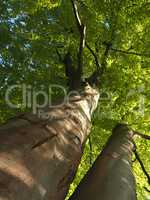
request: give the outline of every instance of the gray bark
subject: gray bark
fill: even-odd
[[[63,200],[67,193],[69,186],[72,181],[81,157],[84,144],[90,132],[91,126],[91,115],[97,106],[99,95],[97,91],[88,86],[85,89],[81,95],[71,97],[69,103],[66,103],[60,107],[56,108],[47,108],[43,111],[50,118],[46,119],[42,119],[35,115],[28,113],[19,116],[11,120],[7,123],[0,127],[0,200]]]
[[[132,140],[134,133],[128,129],[127,125],[119,124],[114,129],[112,134],[102,152],[98,157],[96,161],[85,177],[81,182],[69,200],[126,200],[136,200],[135,180],[132,172],[131,159],[132,155],[132,151],[134,147]]]

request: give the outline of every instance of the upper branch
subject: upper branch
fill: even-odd
[[[80,36],[80,42],[78,54],[78,66],[77,70],[79,77],[79,79],[81,79],[83,68],[83,64],[82,60],[83,54],[83,50],[85,46],[86,30],[86,26],[83,24],[82,23],[79,15],[78,8],[76,2],[76,0],[71,0],[72,5],[74,14],[76,21],[78,29]]]
[[[112,48],[112,40],[111,42],[105,43],[106,47],[105,49],[103,58],[101,63],[102,67],[101,72],[102,70],[102,74],[103,73],[106,67],[106,59],[108,58],[109,52]]]
[[[95,63],[97,67],[97,71],[100,71],[101,65],[100,64],[97,56],[93,49],[89,46],[87,42],[86,41],[85,45],[89,50],[93,56],[95,60]]]
[[[131,51],[127,51],[114,48],[111,48],[111,50],[115,51],[120,53],[133,55],[140,56],[146,56],[144,57],[150,56],[150,53],[139,53]]]
[[[78,55],[78,67],[77,71],[80,76],[82,75],[83,68],[83,64],[82,60],[83,56],[83,50],[85,46],[85,42],[86,32],[86,28],[83,24],[81,27],[82,31],[80,33],[80,43]]]
[[[143,172],[147,178],[149,185],[150,183],[150,177],[147,171],[146,170],[144,165],[141,159],[140,158],[139,154],[137,153],[136,148],[134,151],[136,159],[137,159],[140,164],[141,168]]]
[[[139,136],[144,139],[150,140],[150,136],[146,135],[143,134],[138,132],[134,131],[134,134]]]
[[[56,49],[56,53],[60,62],[63,63],[63,61],[62,57],[57,48]]]
[[[82,23],[79,15],[78,8],[76,4],[76,0],[71,0],[72,5],[74,14],[79,31],[80,29],[80,28],[82,25]]]
[[[150,192],[150,190],[146,187],[143,188],[148,192]]]
[[[101,72],[103,71],[101,70],[102,68],[97,56],[93,49],[89,46],[87,42],[85,42],[85,45],[87,48],[91,53],[94,58],[96,66],[96,70],[91,74],[91,76],[86,79],[89,84],[93,85],[93,84],[97,86],[99,85],[100,81],[100,77],[102,74]]]

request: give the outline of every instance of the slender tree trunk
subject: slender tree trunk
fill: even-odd
[[[0,127],[0,200],[63,200],[65,197],[69,186],[72,181],[81,158],[83,146],[90,132],[91,124],[91,116],[97,105],[99,96],[98,92],[90,87],[88,85],[80,96],[78,95],[71,97],[69,103],[66,103],[60,107],[47,109],[43,113],[48,116],[47,119],[40,118],[32,114],[25,114],[11,120],[6,124]]]
[[[135,185],[135,181],[134,177],[132,173],[131,161],[132,153],[134,146],[132,142],[133,132],[129,130],[127,126],[122,124],[118,124],[114,129],[111,136],[108,141],[102,152],[98,157],[96,161],[85,177],[81,182],[72,196],[69,200],[135,200],[136,198]]]

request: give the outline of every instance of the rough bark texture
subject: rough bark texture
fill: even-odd
[[[71,183],[77,168],[82,154],[82,149],[87,137],[89,134],[91,126],[91,114],[96,108],[99,96],[97,91],[87,86],[82,94],[82,95],[71,97],[69,103],[66,103],[62,106],[57,108],[45,109],[45,112],[49,118],[45,119],[38,118],[37,116],[30,114],[25,114],[11,120],[6,124],[0,127],[0,200],[63,200]]]
[[[129,130],[126,125],[118,124],[114,129],[112,134],[102,152],[97,159],[93,166],[89,171],[85,177],[81,182],[76,190],[70,199],[71,200],[136,200],[135,184],[135,180],[132,172],[131,161],[132,151],[134,147],[132,142],[133,132]]]

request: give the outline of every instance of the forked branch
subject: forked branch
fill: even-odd
[[[106,45],[106,47],[104,53],[103,58],[101,62],[102,63],[100,63],[96,54],[93,49],[89,46],[87,42],[85,44],[89,51],[90,51],[94,58],[95,62],[97,68],[89,78],[87,79],[90,84],[93,83],[91,84],[99,85],[100,81],[101,78],[106,67],[106,60],[109,54],[109,51],[112,45],[110,43]]]

